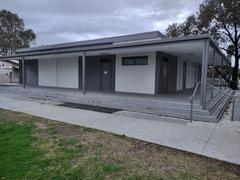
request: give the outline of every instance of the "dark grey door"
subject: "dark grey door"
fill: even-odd
[[[25,63],[25,81],[27,85],[32,86],[38,86],[38,60],[26,60]]]
[[[186,75],[187,71],[186,73],[187,69],[187,64],[185,61],[183,64],[183,90],[187,89],[186,88]]]
[[[100,78],[101,78],[100,84],[101,90],[106,91],[111,91],[112,89],[112,63],[110,59],[102,59],[101,62],[101,74]]]
[[[169,71],[168,73],[169,69],[168,67],[169,61],[168,63],[168,58],[164,58],[162,64],[161,79],[161,93],[167,93],[168,91],[168,81]]]

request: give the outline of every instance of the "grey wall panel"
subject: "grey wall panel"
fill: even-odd
[[[19,60],[19,83],[22,84],[22,60]]]
[[[32,86],[38,86],[38,60],[28,60],[26,61],[25,62],[25,76],[26,84]]]
[[[78,57],[78,66],[79,70],[78,68],[79,76],[79,89],[82,89],[82,57]]]
[[[115,56],[113,55],[105,55],[103,56],[90,56],[86,57],[86,90],[95,91],[100,91],[101,89],[101,78],[100,74],[101,70],[101,64],[100,64],[102,59],[110,59],[112,63],[112,85],[112,91],[116,90],[115,89]],[[82,87],[82,59],[83,58],[79,57],[78,65],[79,69],[79,89],[83,88]]]
[[[172,93],[176,92],[176,88],[177,74],[177,58],[173,56],[169,56],[170,60],[170,73],[169,80],[168,89],[169,91],[167,92]]]
[[[116,57],[114,56],[112,56],[112,91],[115,91],[115,83],[116,69]]]
[[[162,93],[163,85],[161,82],[161,77],[162,67],[163,59],[164,57],[168,58],[168,78],[167,89],[167,93],[172,93],[176,92],[177,73],[177,57],[167,54],[161,52],[157,52],[156,61],[156,71],[155,92],[156,94],[160,94]]]
[[[155,77],[155,94],[159,94],[160,84],[160,62],[162,57],[160,53],[158,51],[156,54],[156,65],[155,72],[156,70]]]
[[[92,57],[87,57],[86,60],[86,88],[87,90],[96,91],[100,90],[100,61],[99,57],[95,57],[96,56]]]

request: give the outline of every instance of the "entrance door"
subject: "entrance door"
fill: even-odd
[[[162,64],[161,79],[161,93],[167,93],[168,91],[168,76],[169,74],[168,69],[168,65],[169,61],[168,63],[168,58],[164,58]]]
[[[185,61],[183,64],[183,90],[187,89],[186,88],[186,78],[187,68],[187,64]]]
[[[112,61],[109,59],[102,59],[101,62],[101,74],[100,78],[101,78],[100,82],[100,86],[101,90],[106,91],[111,91],[112,89]]]

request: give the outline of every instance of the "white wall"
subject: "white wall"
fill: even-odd
[[[76,58],[69,58],[67,59],[57,59],[57,83],[58,87],[74,88],[78,88],[78,83],[79,85],[78,78],[78,59]]]
[[[197,64],[189,60],[185,60],[180,58],[178,60],[177,77],[177,91],[178,91],[182,90],[183,82],[183,63],[185,62],[187,63],[186,78],[186,86],[187,90],[189,88],[193,88],[195,84],[196,80],[196,75],[195,71],[197,71],[196,65]]]
[[[195,73],[194,72],[195,68],[195,64],[191,62],[188,61],[187,64],[187,71],[186,80],[187,78],[186,82],[186,86],[187,90],[189,88],[193,88],[194,86]]]
[[[116,65],[115,86],[115,91],[122,92],[144,93],[149,94],[154,94],[155,92],[155,79],[156,59],[156,52],[153,52],[149,53],[144,53],[130,54],[126,54],[116,55]],[[122,57],[127,57],[129,56],[148,56],[148,65],[131,65],[127,66],[127,65],[123,66],[122,63]]]
[[[56,59],[39,59],[38,62],[38,70],[39,86],[46,86],[53,87],[57,87],[57,76]]]
[[[39,85],[42,86],[54,87],[73,88],[78,88],[78,59],[77,57],[75,58],[64,58],[58,59],[60,58],[50,59],[39,59],[38,64],[38,68]]]
[[[182,90],[183,76],[183,63],[182,59],[178,58],[177,63],[177,81],[176,90],[178,91]]]

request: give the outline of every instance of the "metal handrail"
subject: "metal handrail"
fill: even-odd
[[[193,101],[199,86],[201,83],[202,82],[198,82],[194,90],[192,95],[189,100],[190,100],[191,105],[190,114],[190,120],[192,123],[193,118],[192,120],[193,112]]]
[[[227,96],[233,98],[240,98],[240,96],[236,96],[230,95],[226,93],[214,86],[208,83],[206,83],[207,85],[214,89]]]
[[[233,103],[232,108],[231,121],[235,120],[234,119],[235,107],[235,100],[238,98],[240,98],[240,96],[230,95],[226,93],[221,90],[220,90],[214,86],[210,84],[207,83],[207,85],[214,89],[218,91],[226,96],[230,97],[231,99],[232,97]]]
[[[233,99],[233,103],[232,112],[231,120],[233,121],[234,117],[235,105],[235,101],[238,97],[240,100],[240,96],[230,95],[214,86],[208,83],[205,84],[208,86],[216,90],[220,93],[224,94],[224,95],[229,97]],[[193,108],[194,98],[198,89],[198,88],[201,83],[202,82],[198,82],[197,85],[196,85],[192,95],[189,100],[190,100],[191,105],[190,114],[190,120],[192,123],[193,119]]]

